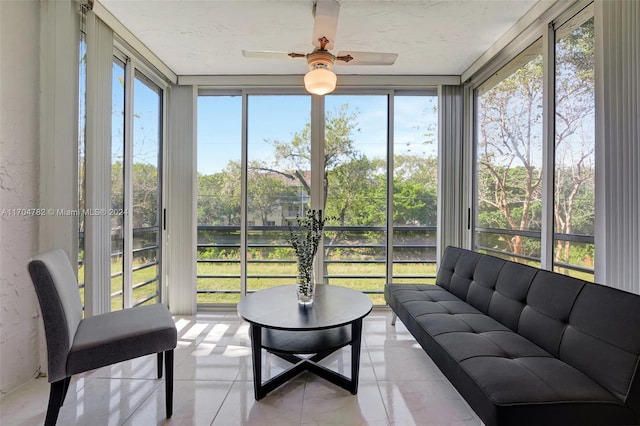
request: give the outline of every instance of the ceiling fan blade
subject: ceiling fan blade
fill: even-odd
[[[242,50],[242,56],[249,58],[259,58],[274,59],[278,59],[289,58],[290,56],[289,52],[271,51],[247,50]]]
[[[339,51],[336,57],[337,61],[336,64],[343,65],[393,65],[399,55],[395,53],[371,52],[345,51]],[[348,59],[349,55],[352,59]]]
[[[312,44],[317,48],[321,48],[321,44],[318,40],[324,37],[330,41],[323,47],[327,50],[334,49],[334,45],[338,20],[340,5],[336,0],[317,0],[315,8],[315,19],[314,23]]]

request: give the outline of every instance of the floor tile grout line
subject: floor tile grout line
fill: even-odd
[[[228,388],[224,398],[223,398],[210,423],[210,426],[212,426],[223,407],[231,391],[235,385],[237,381],[235,379]]]

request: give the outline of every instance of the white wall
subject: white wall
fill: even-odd
[[[0,209],[34,208],[39,206],[38,179],[39,161],[39,65],[40,5],[37,0],[23,0],[11,1],[1,0],[0,6]],[[0,394],[5,394],[27,382],[37,374],[39,366],[38,310],[35,293],[26,268],[28,259],[38,251],[38,219],[34,216],[11,216],[5,211],[0,218],[0,379]]]

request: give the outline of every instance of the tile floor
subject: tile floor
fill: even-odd
[[[175,355],[174,414],[170,420],[165,419],[163,380],[154,379],[156,368],[155,355],[100,369],[74,377],[58,421],[59,425],[229,425],[441,425],[462,426],[483,424],[419,346],[399,320],[394,328],[389,322],[391,314],[386,310],[375,310],[364,321],[359,390],[355,396],[309,373],[303,373],[258,402],[254,400],[248,324],[240,319],[235,312],[203,313],[196,316],[175,318],[180,340]],[[45,378],[38,378],[0,401],[0,425],[38,425],[43,423],[48,399],[49,386]],[[346,347],[324,360],[323,364],[350,375],[350,348]],[[264,374],[274,375],[288,366],[286,362],[272,355],[263,354]]]

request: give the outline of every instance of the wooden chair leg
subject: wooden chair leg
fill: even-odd
[[[166,410],[166,417],[167,419],[171,418],[172,414],[173,404],[173,379],[174,357],[174,350],[170,350],[165,352],[165,370],[166,374],[165,378]]]
[[[51,383],[49,400],[45,422],[45,426],[55,426],[58,417],[59,411],[63,401],[65,392],[65,382],[67,382],[67,378],[66,378],[59,381]]]
[[[158,379],[161,379],[163,374],[163,352],[158,352],[157,355],[157,375]]]

